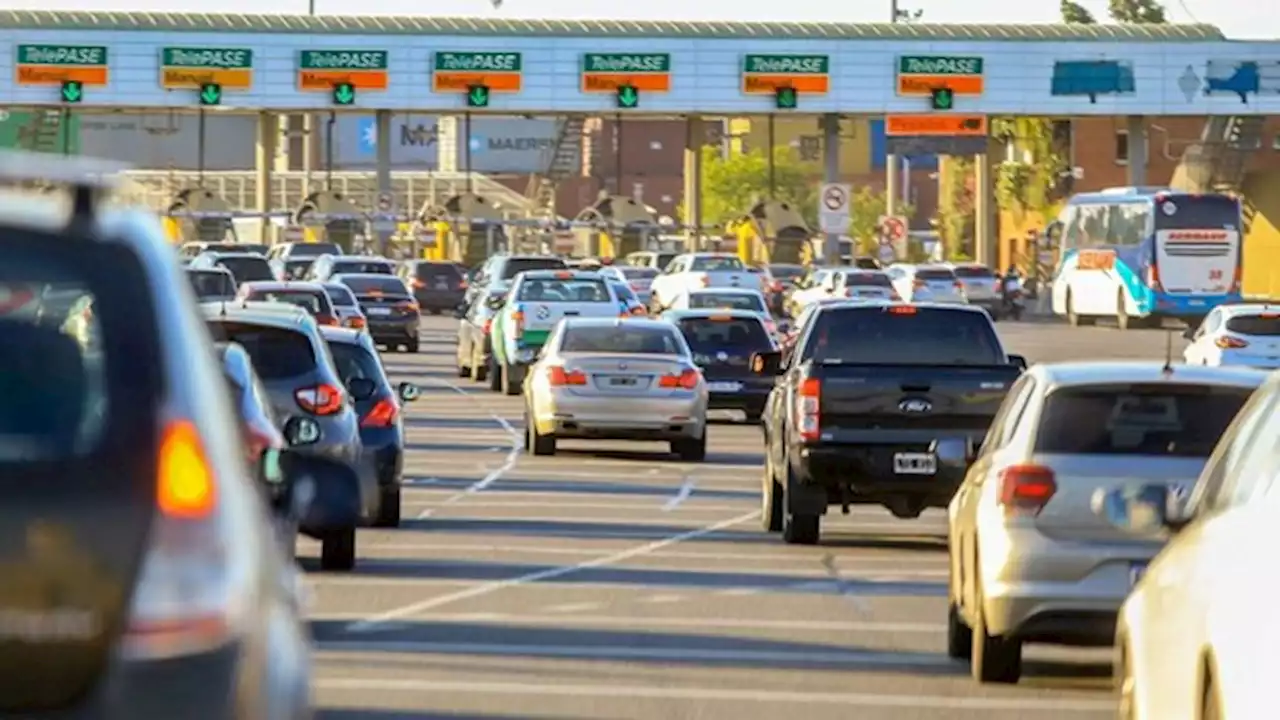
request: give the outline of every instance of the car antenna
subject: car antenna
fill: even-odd
[[[226,298],[225,300],[225,296],[221,301],[220,317],[225,318],[228,316]]]
[[[1166,332],[1166,355],[1164,365],[1161,370],[1163,374],[1168,375],[1173,373],[1172,358],[1173,360],[1173,329]]]

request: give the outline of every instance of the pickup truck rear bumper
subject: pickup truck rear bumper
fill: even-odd
[[[789,499],[806,507],[792,507],[792,511],[824,514],[827,507],[846,503],[882,505],[902,517],[916,517],[922,509],[946,507],[963,480],[967,470],[964,435],[927,442],[864,444],[821,444],[800,446],[791,454],[794,476],[801,486]],[[930,475],[904,474],[895,471],[894,458],[900,453],[931,453],[936,456],[936,472]]]

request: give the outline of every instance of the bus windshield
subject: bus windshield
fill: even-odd
[[[1155,214],[1155,230],[1218,230],[1239,231],[1241,222],[1240,208],[1237,199],[1224,195],[1206,195],[1202,196],[1175,196],[1160,202]]]

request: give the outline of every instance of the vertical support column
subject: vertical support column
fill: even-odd
[[[824,160],[824,183],[838,183],[840,179],[839,145],[840,137],[839,114],[825,114],[822,119],[824,140],[823,144]],[[835,233],[827,233],[824,240],[823,258],[825,263],[834,265],[838,263],[840,255],[839,235]]]
[[[279,124],[277,118],[271,112],[260,112],[257,117],[255,162],[256,178],[256,209],[260,212],[269,212],[273,209],[271,192],[274,166],[276,161],[276,141],[279,134]],[[270,221],[264,220],[259,227],[259,243],[270,243]]]
[[[886,158],[885,215],[890,216],[898,214],[897,210],[899,194],[899,187],[901,182],[899,178],[900,158],[890,153]]]
[[[462,142],[458,128],[458,117],[450,116],[438,116],[436,129],[437,169],[444,173],[457,173],[461,164],[459,160],[459,153]]]
[[[392,193],[391,157],[392,139],[392,112],[388,110],[378,110],[375,117],[377,142],[376,147],[376,178],[379,194],[388,194]],[[379,252],[385,257],[388,253],[390,239],[395,230],[387,230],[380,222],[376,229]]]
[[[996,261],[996,218],[994,194],[994,180],[992,176],[989,155],[984,153],[974,157],[975,176],[975,232],[974,261],[991,267]]]
[[[1128,143],[1128,164],[1127,168],[1128,186],[1143,186],[1147,184],[1148,147],[1145,118],[1141,116],[1128,116],[1126,120]]]
[[[301,168],[303,175],[304,192],[309,193],[311,188],[313,173],[317,164],[319,144],[316,135],[318,124],[315,115],[311,113],[307,113],[302,116],[302,163]]]
[[[686,128],[683,167],[684,222],[687,226],[686,239],[686,249],[691,252],[696,252],[700,247],[702,220],[702,181],[701,152],[704,139],[702,121],[698,116],[691,116],[686,119]]]

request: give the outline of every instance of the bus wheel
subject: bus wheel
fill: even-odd
[[[1066,314],[1069,325],[1075,327],[1093,324],[1094,319],[1090,317],[1083,317],[1078,314],[1075,309],[1072,290],[1068,289],[1065,297]]]
[[[1127,312],[1125,301],[1125,297],[1123,291],[1118,291],[1117,296],[1116,316],[1117,328],[1122,331],[1127,330],[1131,327],[1131,319]]]

